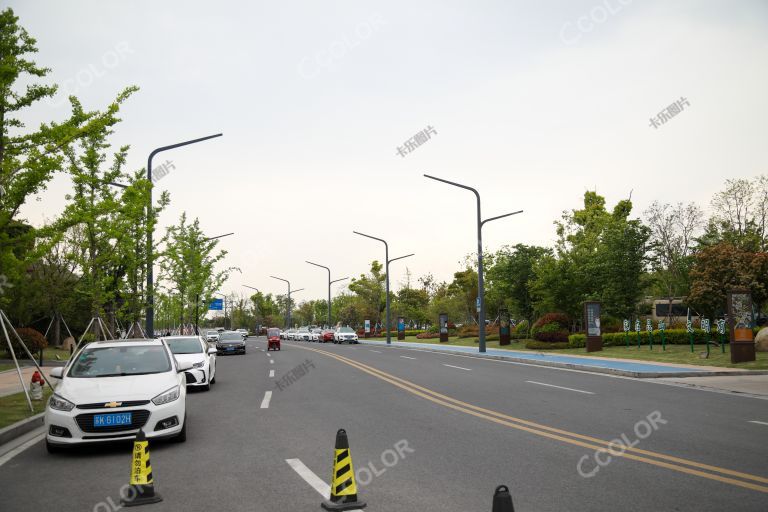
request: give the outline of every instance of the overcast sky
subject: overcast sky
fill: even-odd
[[[526,213],[485,225],[483,246],[492,251],[506,244],[551,244],[555,236],[552,223],[564,210],[578,207],[585,189],[597,189],[611,206],[631,193],[637,216],[653,201],[696,201],[704,207],[726,179],[768,173],[768,2],[607,0],[515,1],[257,1],[111,1],[9,0],[24,27],[38,40],[37,63],[52,68],[49,81],[64,84],[54,101],[39,104],[27,120],[31,125],[67,116],[66,96],[73,93],[90,109],[101,109],[124,87],[135,84],[142,89],[127,102],[112,142],[130,145],[129,169],[145,167],[148,153],[156,147],[219,132],[225,137],[162,154],[155,162],[172,161],[173,168],[156,186],[171,192],[171,206],[160,216],[161,227],[175,222],[183,211],[198,219],[209,236],[235,231],[219,245],[230,252],[225,264],[240,267],[223,291],[250,294],[244,283],[268,292],[284,294],[285,284],[269,278],[270,273],[290,279],[294,288],[306,288],[295,299],[323,298],[326,292],[326,272],[305,263],[309,259],[331,267],[335,278],[366,273],[373,258],[383,262],[383,245],[351,234],[355,229],[389,240],[391,257],[413,252],[417,256],[393,264],[391,280],[397,289],[408,267],[415,278],[431,271],[439,280],[450,280],[465,255],[475,250],[475,205],[472,193],[422,178],[425,172],[479,188],[486,218],[522,208]],[[21,212],[35,226],[61,213],[71,184],[63,174]],[[407,140],[430,125],[436,134],[404,157],[397,153]],[[684,110],[654,129],[650,121],[678,100]]]

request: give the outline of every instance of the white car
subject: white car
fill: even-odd
[[[128,439],[133,439],[141,428],[149,439],[168,437],[181,442],[186,440],[186,381],[184,372],[193,366],[188,362],[177,362],[167,344],[162,339],[129,339],[89,343],[77,352],[66,366],[51,369],[51,377],[61,380],[45,407],[46,447],[51,454],[65,446]]]
[[[219,332],[215,330],[210,330],[206,332],[206,341],[211,342],[217,342],[219,338]]]
[[[355,330],[349,327],[338,327],[334,333],[334,343],[341,343],[346,342],[358,344],[358,336],[355,331]]]
[[[295,340],[300,341],[310,341],[311,339],[311,335],[310,331],[308,327],[300,327],[296,333],[295,336]]]
[[[209,347],[208,343],[198,336],[174,336],[163,338],[178,362],[190,362],[193,367],[185,372],[186,382],[188,387],[199,387],[206,391],[210,390],[210,385],[215,383],[216,375],[216,359],[217,349],[214,347]]]
[[[236,331],[242,334],[244,340],[247,339],[248,335],[248,331],[246,329],[240,328],[241,329],[237,329]]]
[[[316,328],[311,330],[310,335],[311,336],[310,341],[317,342],[319,342],[322,334],[322,329]]]
[[[285,339],[288,340],[295,340],[296,332],[296,330],[294,329],[287,329],[289,330],[285,331]]]

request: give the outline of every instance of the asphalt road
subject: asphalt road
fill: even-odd
[[[282,352],[264,352],[265,340],[249,338],[247,355],[219,357],[216,383],[211,391],[188,394],[189,432],[186,444],[154,443],[150,448],[155,484],[164,501],[145,510],[300,512],[319,509],[321,495],[312,486],[312,474],[330,481],[336,429],[347,430],[360,493],[371,511],[490,511],[493,489],[501,483],[511,487],[516,511],[768,511],[768,401],[623,378],[397,348],[284,342]],[[50,456],[40,441],[0,467],[0,510],[114,511],[121,487],[129,482],[131,444],[118,444]],[[287,386],[281,379],[303,363],[311,364],[305,374]],[[632,445],[631,451],[615,444],[614,455],[597,451],[615,438]]]

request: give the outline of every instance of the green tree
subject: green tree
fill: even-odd
[[[548,248],[518,244],[511,247],[504,247],[490,257],[486,275],[488,286],[487,296],[496,304],[506,306],[514,317],[527,319],[532,324],[535,312],[534,305],[534,297],[532,293],[533,283],[536,277],[535,268],[544,257],[552,255],[552,251]]]
[[[367,274],[362,274],[357,278],[353,278],[350,283],[348,289],[356,296],[358,310],[365,318],[369,319],[373,322],[382,323],[382,313],[385,308],[385,280],[386,276],[383,272],[383,265],[374,260],[371,265],[371,271]]]

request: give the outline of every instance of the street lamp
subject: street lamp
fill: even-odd
[[[385,288],[386,298],[386,343],[391,345],[390,322],[390,297],[389,288],[390,284],[389,277],[389,264],[394,261],[406,258],[414,255],[414,253],[394,258],[390,260],[388,254],[388,245],[386,241],[382,239],[356,231],[352,233],[382,242],[385,246],[385,282],[386,290]]]
[[[484,300],[484,286],[482,252],[482,228],[485,223],[518,214],[523,212],[523,210],[516,211],[482,220],[481,211],[481,201],[480,196],[477,190],[471,187],[429,175],[424,174],[425,177],[471,191],[475,194],[477,203],[477,217],[478,269],[478,290],[479,312],[479,352],[483,353],[486,352],[486,337],[485,320],[486,314]]]
[[[328,328],[330,328],[332,324],[331,305],[331,285],[334,283],[349,279],[346,277],[334,280],[331,280],[331,273],[330,268],[310,261],[305,261],[309,264],[326,269],[328,273]]]
[[[155,155],[161,152],[196,143],[222,136],[222,133],[165,146],[154,149],[150,154],[148,158],[147,169],[147,178],[150,183],[148,195],[147,214],[147,278],[147,283],[146,290],[147,296],[146,319],[146,335],[149,337],[154,337],[154,294],[153,271],[153,244],[154,214],[152,200],[152,160]]]
[[[199,310],[200,298],[199,293],[196,294],[195,313],[195,334],[199,336],[198,324],[199,314]],[[232,235],[235,233],[228,233],[226,234],[220,235],[203,239],[203,241],[208,241]],[[225,315],[226,318],[226,312]]]
[[[292,292],[290,282],[286,279],[279,277],[273,276],[269,277],[286,282],[288,286],[288,290],[287,313],[287,328],[290,328],[291,322],[291,294]],[[293,293],[304,290],[304,287],[299,289],[293,290]]]

